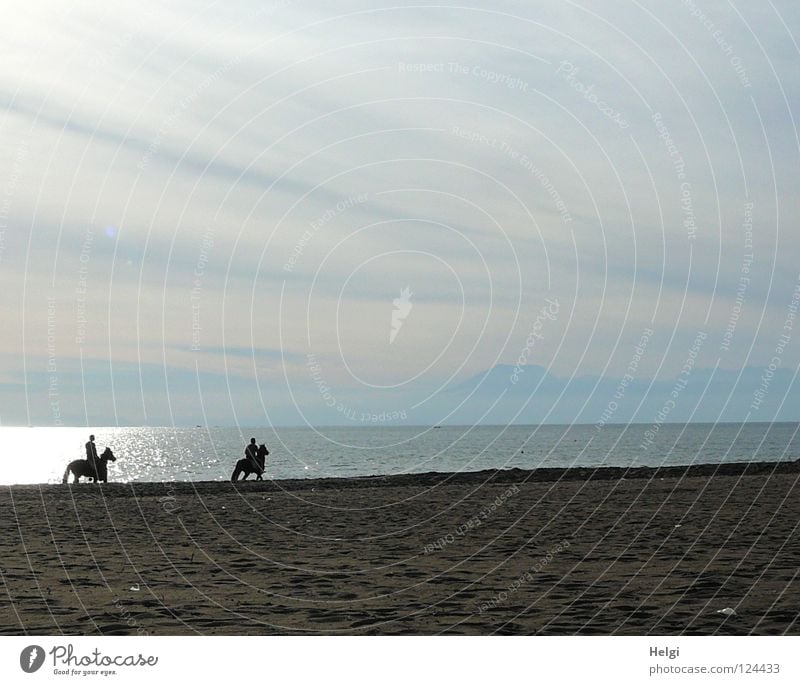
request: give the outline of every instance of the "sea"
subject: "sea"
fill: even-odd
[[[799,423],[693,424],[664,423],[617,425],[406,426],[358,427],[95,427],[0,427],[0,484],[59,483],[68,462],[85,456],[84,445],[91,431],[95,434],[99,453],[109,446],[118,459],[108,467],[110,482],[227,481],[251,436],[269,447],[265,478],[276,479],[344,477],[432,472],[460,472],[496,469],[555,467],[649,466],[768,461],[791,461],[800,457]]]

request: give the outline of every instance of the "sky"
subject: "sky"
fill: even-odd
[[[740,420],[800,419],[794,378],[800,363],[798,208],[800,68],[800,10],[796,2],[651,1],[419,3],[327,2],[33,2],[6,9],[0,31],[0,342],[0,425],[330,424],[447,423],[472,399],[459,391],[494,368],[511,370],[478,390],[482,403],[515,390],[519,408],[494,420],[526,421],[525,401],[542,389],[513,381],[535,366],[559,381],[559,420],[599,421],[626,377],[654,406],[624,416],[649,423],[666,403],[675,402],[675,416],[691,418],[704,393],[672,393],[678,380],[724,377],[742,407]]]

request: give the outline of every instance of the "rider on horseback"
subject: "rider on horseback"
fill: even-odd
[[[74,477],[74,483],[78,483],[82,477],[88,478],[96,483],[101,482],[108,482],[108,474],[107,463],[117,461],[111,449],[107,447],[99,458],[96,455],[96,449],[94,445],[93,436],[86,445],[87,459],[76,459],[68,464],[62,479],[62,483],[67,483],[71,473]]]
[[[265,471],[265,466],[266,458],[270,453],[265,444],[257,445],[255,438],[252,438],[249,445],[245,448],[245,457],[237,461],[231,477],[231,482],[236,482],[242,473],[245,481],[249,475],[255,473],[258,480],[263,480],[262,477]]]
[[[245,458],[252,464],[254,469],[258,472],[263,471],[263,465],[259,465],[258,452],[258,448],[255,438],[251,438],[250,444],[245,448]]]
[[[95,474],[98,472],[98,460],[97,449],[95,443],[95,436],[90,434],[89,441],[85,444],[86,454],[86,458]]]

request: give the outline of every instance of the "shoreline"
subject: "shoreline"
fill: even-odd
[[[352,488],[417,486],[432,487],[440,485],[469,485],[573,481],[608,480],[708,478],[722,476],[744,476],[774,474],[800,474],[800,458],[790,461],[702,463],[688,465],[618,467],[614,466],[592,467],[549,467],[534,469],[487,469],[476,471],[446,472],[432,471],[420,473],[342,477],[273,479],[269,478],[259,481],[253,478],[235,483],[227,480],[189,481],[140,481],[99,483],[99,487],[110,493],[120,488],[131,489],[135,495],[136,490],[162,488],[180,491],[184,495],[229,486],[233,488],[252,487],[256,490],[279,490],[294,491],[315,488],[347,489]],[[94,485],[84,480],[76,486],[72,483],[12,484],[1,487],[15,491],[51,489],[61,491],[68,487],[90,487]]]

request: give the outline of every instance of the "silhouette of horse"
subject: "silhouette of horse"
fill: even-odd
[[[263,480],[262,475],[265,468],[265,460],[267,455],[269,455],[269,451],[263,443],[258,448],[256,459],[257,464],[253,464],[251,460],[247,458],[238,459],[230,480],[234,482],[238,480],[240,474],[244,474],[242,480],[246,480],[249,475],[255,473],[257,476],[257,480]]]
[[[96,462],[97,469],[86,459],[78,459],[69,463],[64,473],[62,483],[67,483],[71,471],[74,476],[74,482],[78,484],[80,477],[86,477],[95,482],[102,481],[107,483],[107,461],[117,461],[111,450],[108,446]]]

